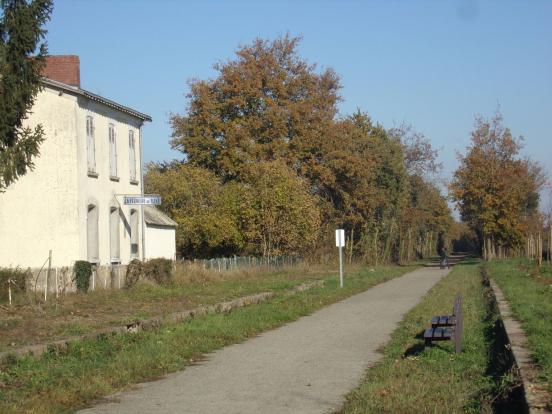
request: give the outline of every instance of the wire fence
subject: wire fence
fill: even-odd
[[[303,262],[302,258],[297,256],[281,256],[265,257],[243,256],[232,256],[234,257],[204,259],[182,260],[183,263],[192,265],[200,266],[207,270],[214,270],[219,272],[251,268],[272,270],[286,267],[295,267]]]

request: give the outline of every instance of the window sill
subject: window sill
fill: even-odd
[[[133,185],[138,185],[139,183],[139,181],[135,179],[130,179],[130,184]]]
[[[94,178],[98,178],[99,176],[100,175],[96,172],[92,171],[88,171],[87,174],[90,177]]]
[[[120,178],[115,176],[110,176],[110,180],[112,181],[119,182],[120,180]]]

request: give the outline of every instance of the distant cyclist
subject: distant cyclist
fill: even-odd
[[[450,268],[449,257],[448,252],[446,247],[444,247],[441,252],[441,261],[440,266],[442,269],[446,268]]]

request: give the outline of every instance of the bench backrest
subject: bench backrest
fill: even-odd
[[[463,327],[462,303],[462,298],[459,293],[456,298],[453,310],[453,315],[454,313],[456,319],[455,332],[454,339],[455,337],[455,352],[460,354],[461,350],[461,339]]]

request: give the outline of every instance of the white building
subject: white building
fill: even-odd
[[[177,223],[164,214],[153,206],[144,206],[145,235],[146,242],[145,251],[145,258],[148,260],[154,258],[165,258],[175,260],[176,244],[176,231]]]
[[[99,265],[124,264],[135,258],[144,257],[142,206],[125,206],[122,195],[139,195],[143,193],[141,158],[142,124],[152,120],[149,116],[80,88],[80,75],[79,58],[75,56],[54,56],[49,59],[45,71],[44,90],[38,94],[31,114],[24,124],[31,126],[43,125],[46,139],[40,148],[40,156],[35,159],[35,169],[23,176],[0,195],[0,266],[42,267],[51,249],[53,253],[53,266],[69,266],[76,260],[87,260]],[[153,235],[151,250],[155,255],[173,258],[175,253],[174,240],[174,222],[166,221],[163,236]],[[164,217],[159,211],[155,216]]]

